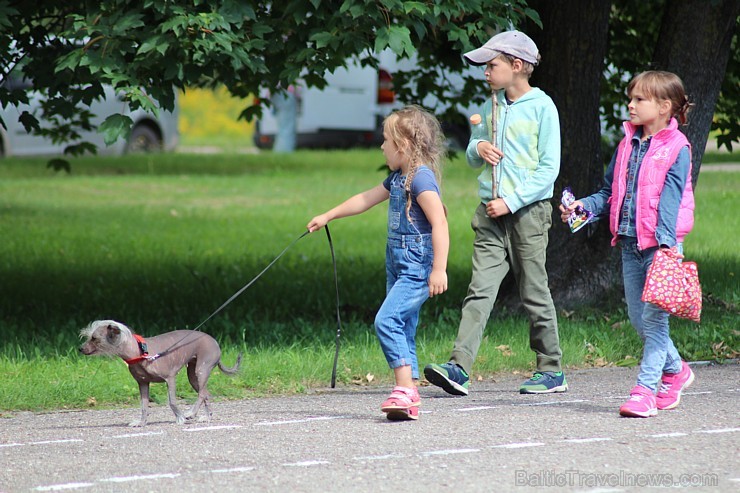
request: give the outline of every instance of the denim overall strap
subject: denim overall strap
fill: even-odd
[[[407,193],[405,189],[405,183],[406,177],[395,172],[390,181],[390,193],[388,213],[388,237],[399,235],[419,235],[421,234],[415,225],[410,221],[406,213]]]

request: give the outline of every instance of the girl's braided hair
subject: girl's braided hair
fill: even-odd
[[[688,114],[694,104],[690,102],[685,90],[682,80],[674,73],[663,71],[647,71],[639,74],[632,79],[628,85],[627,89],[627,93],[630,98],[634,90],[638,89],[644,92],[647,97],[658,100],[667,100],[671,102],[671,116],[676,118],[680,125],[686,125],[688,121]]]
[[[410,222],[410,210],[412,202],[411,193],[412,182],[419,166],[424,164],[432,170],[439,185],[441,186],[441,167],[446,155],[446,149],[444,135],[440,124],[434,115],[418,105],[409,105],[390,114],[384,121],[384,128],[397,147],[409,157],[409,167],[405,182],[406,200],[406,215]]]

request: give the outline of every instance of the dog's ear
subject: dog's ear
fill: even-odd
[[[109,344],[114,345],[120,340],[121,331],[119,327],[115,326],[116,325],[108,324],[107,329],[106,338]]]

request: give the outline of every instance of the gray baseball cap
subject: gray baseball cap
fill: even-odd
[[[472,65],[483,65],[502,54],[506,54],[530,63],[537,65],[539,61],[539,51],[534,41],[525,34],[519,31],[514,30],[500,33],[494,36],[481,47],[464,54],[464,58]]]

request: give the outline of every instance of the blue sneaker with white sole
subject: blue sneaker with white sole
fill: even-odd
[[[467,396],[470,379],[468,374],[458,365],[452,362],[439,365],[437,364],[429,364],[424,369],[424,374],[427,380],[434,385],[440,387],[448,393],[454,395],[463,396]]]
[[[562,372],[535,372],[531,378],[522,383],[519,390],[521,394],[531,394],[554,393],[566,392],[568,388],[564,373]]]

